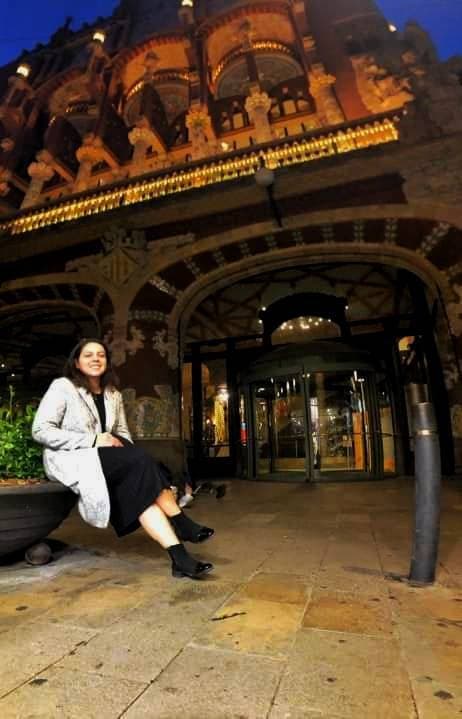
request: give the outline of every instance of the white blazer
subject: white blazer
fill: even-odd
[[[105,431],[114,433],[132,441],[126,420],[121,393],[116,390],[105,388],[104,395],[106,415],[106,427],[102,428],[99,416],[91,393],[82,387],[76,387],[71,380],[63,377],[53,381],[42,399],[33,422],[32,435],[35,441],[44,446],[43,458],[45,473],[50,480],[61,482],[79,495],[79,511],[84,520],[93,526],[101,528],[107,527],[110,515],[110,501],[106,483],[97,449],[93,445],[97,434]]]

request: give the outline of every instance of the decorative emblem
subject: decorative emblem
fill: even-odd
[[[106,231],[101,241],[104,249],[103,253],[81,258],[68,262],[65,267],[66,271],[90,270],[99,274],[109,280],[115,285],[120,286],[126,283],[131,276],[138,270],[146,266],[148,250],[144,232],[136,230],[131,232],[119,227],[113,227]]]

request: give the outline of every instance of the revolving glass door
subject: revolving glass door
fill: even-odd
[[[390,406],[383,408],[377,401],[377,391],[372,374],[348,370],[333,372],[318,372],[293,374],[262,380],[251,385],[254,427],[253,474],[258,477],[282,476],[309,479],[366,477],[372,474],[383,474],[394,467],[394,445],[390,419]]]

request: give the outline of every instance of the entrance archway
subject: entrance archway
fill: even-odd
[[[296,466],[297,462],[283,462],[284,457],[274,455],[274,445],[281,446],[281,431],[276,434],[274,408],[282,404],[283,385],[296,383],[300,407],[296,421],[299,425],[303,414],[303,430],[287,452],[298,454],[298,477],[320,479],[332,475],[347,478],[352,471],[363,477],[377,477],[412,471],[412,454],[409,397],[411,392],[410,385],[421,384],[435,403],[439,417],[447,472],[452,471],[452,443],[449,408],[439,351],[434,340],[435,312],[440,318],[441,345],[448,340],[448,329],[441,306],[435,304],[438,293],[435,269],[425,285],[410,268],[410,253],[395,248],[379,258],[352,257],[351,252],[336,252],[330,262],[314,261],[300,265],[301,255],[282,258],[275,253],[262,268],[241,267],[239,279],[220,277],[206,289],[205,283],[196,288],[196,304],[191,305],[192,289],[188,309],[180,320],[186,370],[192,380],[188,397],[183,394],[183,430],[193,468],[200,476],[222,474],[295,476],[289,465]],[[267,422],[269,455],[268,470],[257,467],[256,429],[259,382],[249,380],[248,371],[268,347],[262,332],[262,310],[274,300],[284,306],[283,297],[306,295],[307,289],[315,293],[321,309],[323,295],[345,305],[347,334],[351,336],[351,357],[365,351],[370,353],[368,370],[352,361],[346,368],[338,364],[321,378],[322,366],[308,362],[294,364],[289,349],[278,354],[279,370],[259,377],[262,412],[273,412],[272,427]],[[345,428],[337,452],[337,473],[325,448],[313,446],[313,425],[316,421],[309,405],[312,399],[320,403],[320,379],[326,387],[337,385],[337,403],[351,391],[357,408],[350,406],[349,415],[356,428]],[[274,327],[283,346],[305,342],[308,337],[317,341],[304,347],[306,358],[320,340],[332,342],[331,316],[320,309],[317,317],[301,317]],[[265,381],[281,377],[281,401]],[[317,377],[318,387],[307,381],[309,365]],[[335,407],[337,419],[343,409]],[[425,275],[421,261],[420,274]]]

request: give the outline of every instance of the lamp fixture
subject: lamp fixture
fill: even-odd
[[[105,42],[106,36],[104,32],[99,30],[98,30],[96,31],[95,31],[92,37],[93,40],[102,44]]]
[[[19,64],[16,70],[16,74],[26,79],[29,77],[31,71],[31,67],[25,63],[20,63],[22,64]]]

